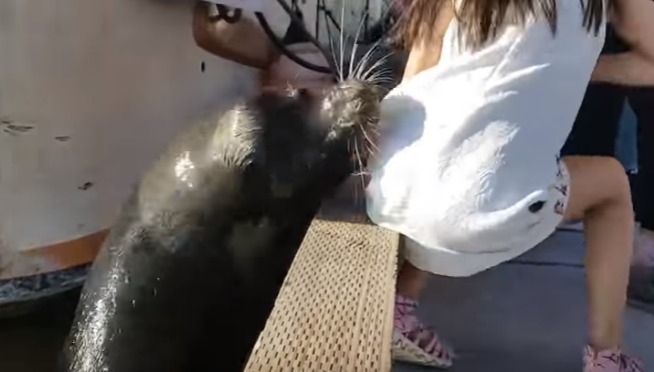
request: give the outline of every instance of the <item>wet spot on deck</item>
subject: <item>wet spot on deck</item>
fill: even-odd
[[[69,140],[70,140],[71,136],[57,136],[56,135],[55,140],[62,142],[65,142]]]

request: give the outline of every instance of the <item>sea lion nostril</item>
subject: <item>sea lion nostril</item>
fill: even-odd
[[[544,206],[546,202],[547,201],[537,201],[539,202],[532,203],[528,208],[531,213],[536,213],[540,211]]]

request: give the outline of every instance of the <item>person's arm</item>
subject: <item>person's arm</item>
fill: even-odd
[[[610,14],[610,20],[616,32],[632,49],[635,52],[654,63],[654,1],[650,0],[615,0],[615,5]]]
[[[196,1],[193,11],[192,27],[194,40],[199,47],[212,54],[252,67],[264,70],[268,69],[277,57],[276,51],[266,34],[257,23],[250,18],[243,16],[238,22],[231,24],[223,20],[215,20],[212,16],[212,4],[204,1]]]
[[[616,54],[601,55],[598,60],[592,75],[591,81],[618,85],[635,86],[654,86],[654,62],[635,51]]]
[[[654,86],[654,0],[615,0],[615,6],[611,9],[610,20],[616,32],[632,49],[628,52],[612,55],[603,55],[599,58],[591,79],[596,82],[604,82],[622,85],[639,86]]]

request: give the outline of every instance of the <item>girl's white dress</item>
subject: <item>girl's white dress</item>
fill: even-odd
[[[558,155],[571,129],[604,41],[605,24],[598,35],[582,26],[583,12],[579,1],[558,0],[558,23],[555,37],[545,19],[530,19],[524,27],[510,25],[501,32],[499,37],[478,51],[470,52],[459,47],[456,20],[452,21],[445,35],[439,64],[398,85],[382,102],[382,141],[371,168],[371,179],[367,191],[368,213],[373,222],[402,234],[407,238],[406,257],[416,267],[436,274],[452,276],[468,276],[509,260],[529,250],[550,235],[561,221],[569,196],[569,177]]]

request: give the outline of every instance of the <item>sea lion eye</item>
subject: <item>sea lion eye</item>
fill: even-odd
[[[286,93],[288,97],[293,98],[297,98],[302,96],[305,89],[303,88],[295,88],[291,86],[290,86],[286,88]]]
[[[308,100],[311,96],[311,95],[308,89],[304,88],[300,88],[296,90],[296,97],[300,99],[301,100]]]
[[[310,97],[311,99],[311,94],[309,90],[304,88],[288,88],[286,91],[286,97],[290,98],[293,101],[298,102],[309,102]]]

